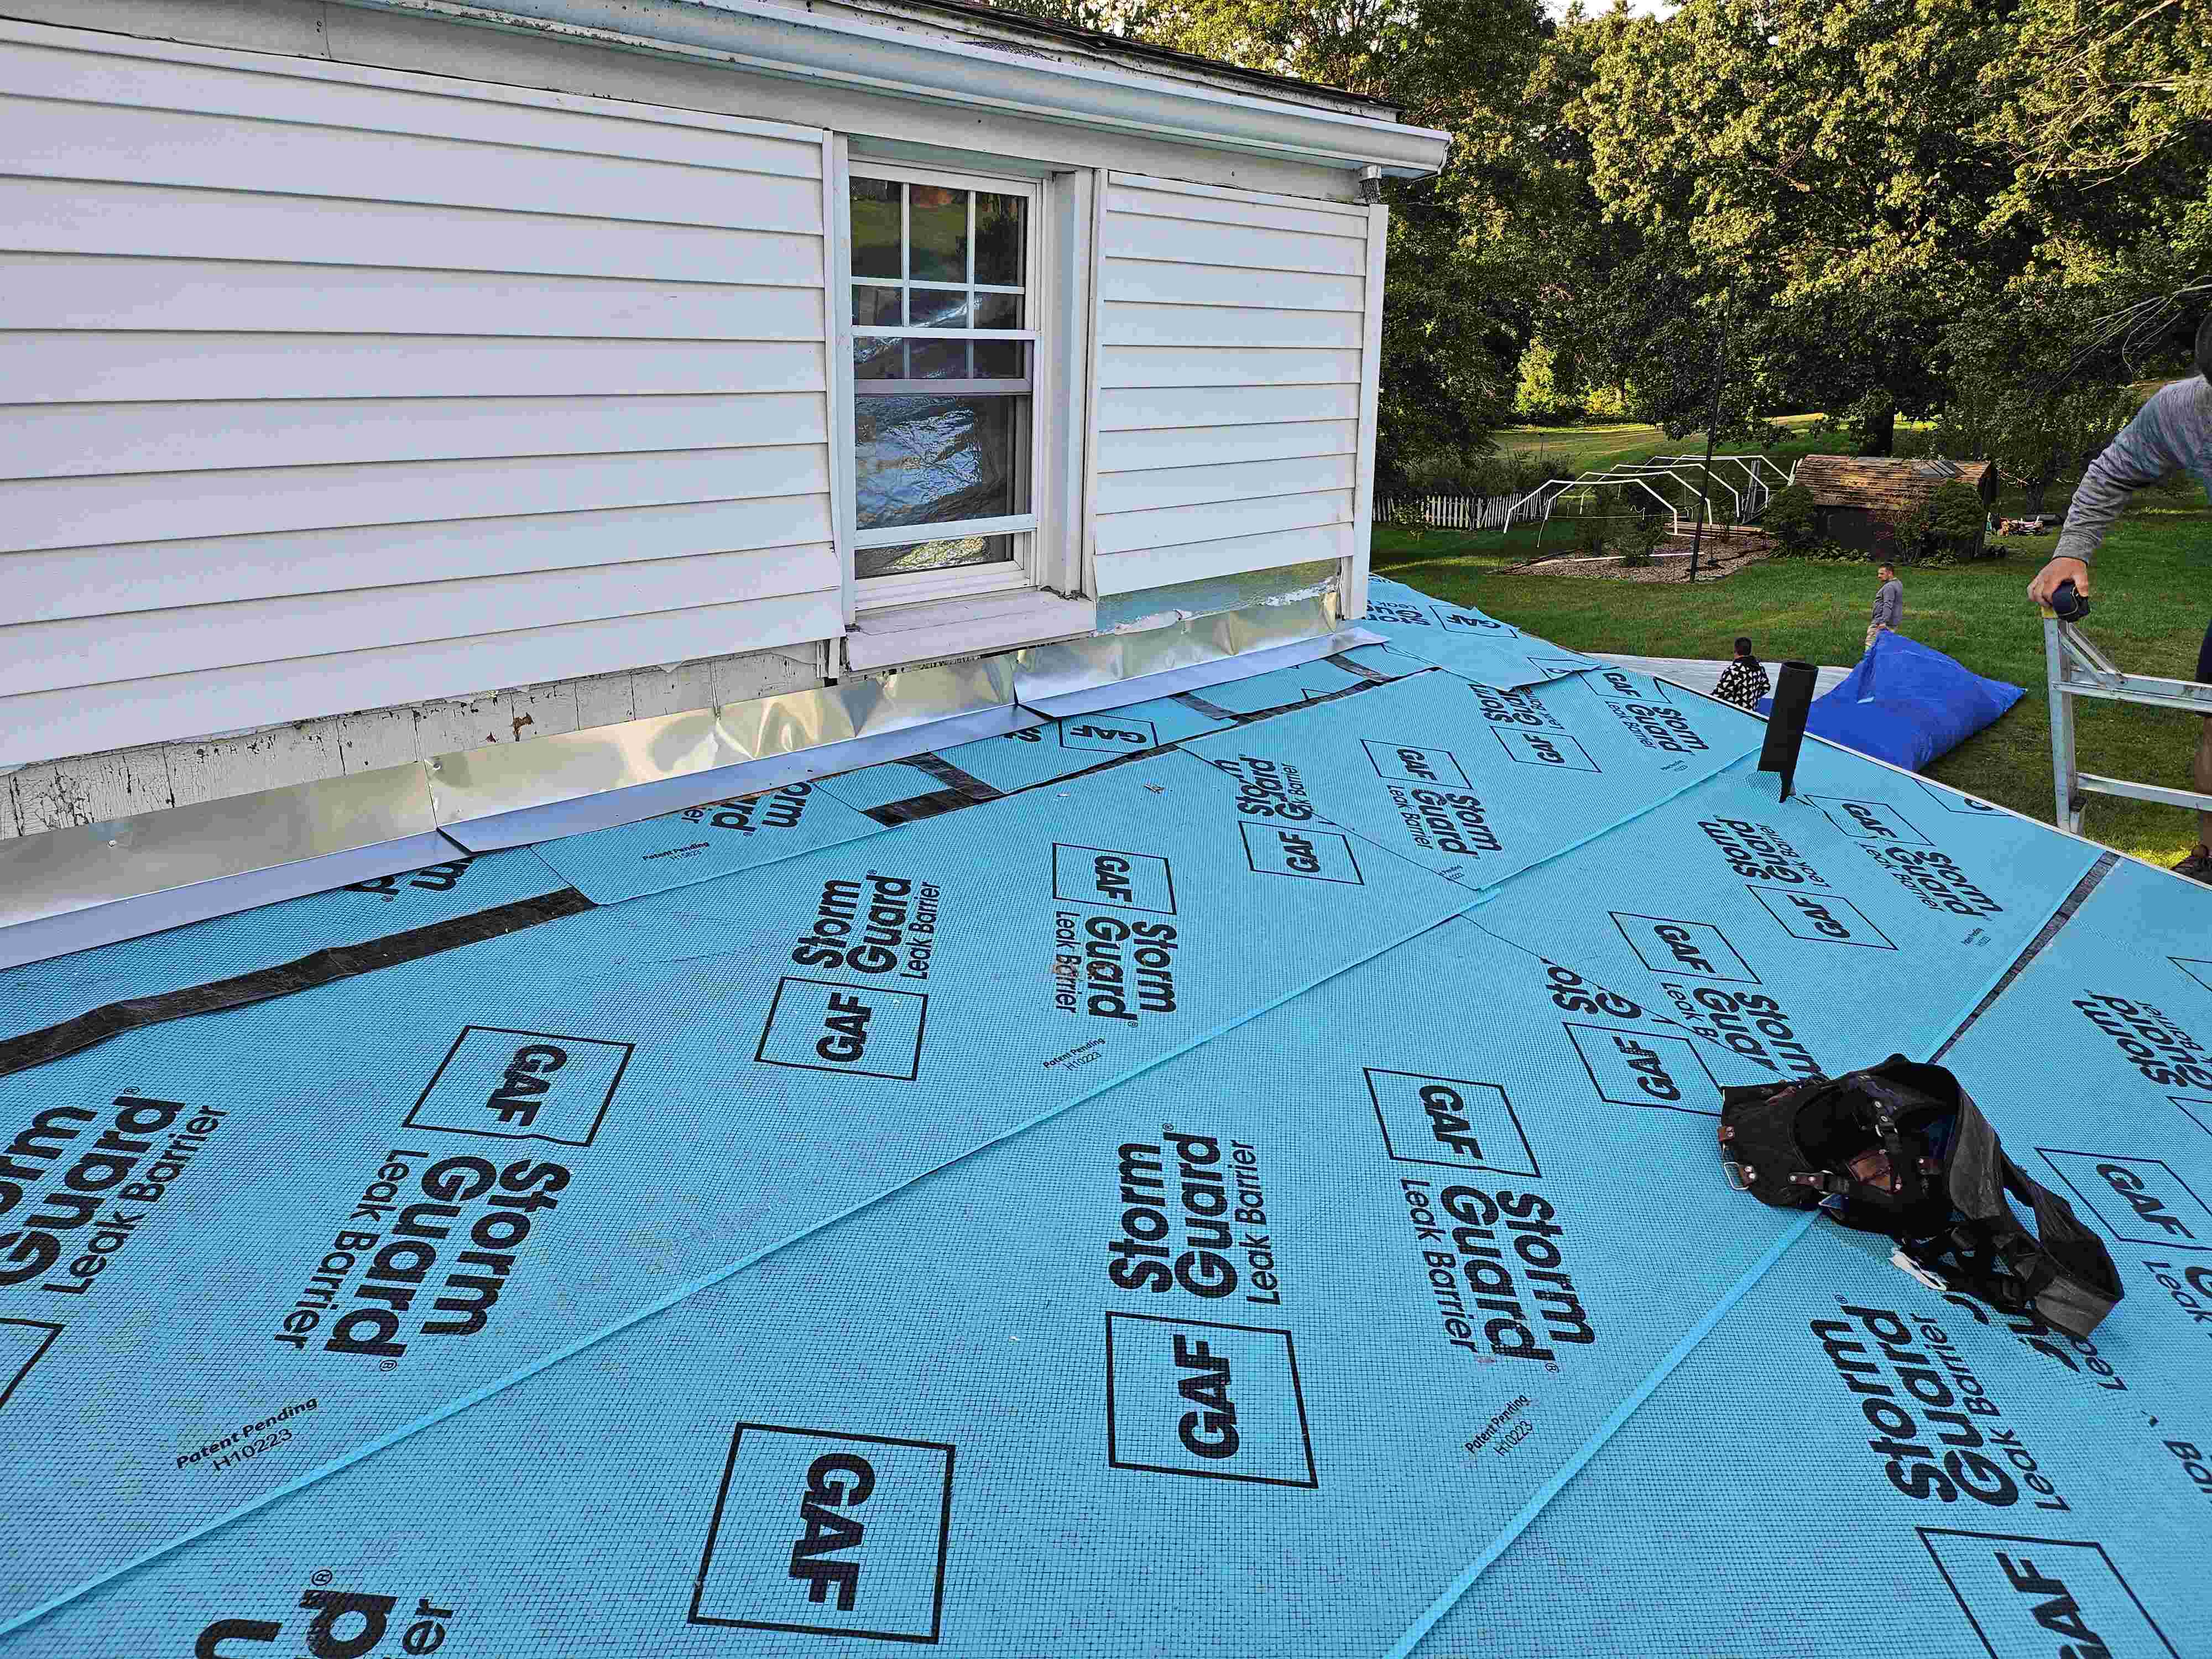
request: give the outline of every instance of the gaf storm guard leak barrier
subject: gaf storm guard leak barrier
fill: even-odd
[[[1809,1656],[2179,1656],[2209,1650],[2212,1209],[2212,895],[2127,864],[2093,891],[2094,849],[1919,780],[1810,744],[1787,805],[1750,767],[1761,728],[1741,714],[1378,581],[1394,647],[1087,720],[1094,731],[823,781],[810,804],[714,830],[675,817],[203,925],[3,979],[14,1031],[562,890],[558,868],[607,904],[227,1014],[173,1019],[0,1080],[0,1439],[9,1527],[0,1653],[860,1654],[897,1642],[972,1654],[1785,1652]],[[1713,1168],[1718,1091],[1895,1047],[1929,1059],[1942,1057],[2004,1128],[2008,1147],[2107,1239],[2130,1295],[2089,1340],[1943,1297],[1838,1231],[1748,1205]],[[1445,848],[1393,790],[1463,793],[1497,844]]]
[[[0,1330],[7,1333],[0,1508],[10,1519],[0,1620],[21,1616],[610,1330],[807,1230],[1103,1088],[1455,913],[1466,895],[1407,861],[1370,854],[1354,866],[1342,836],[1326,879],[1291,868],[1285,842],[1248,836],[1229,779],[1172,751],[1152,761],[752,871],[583,915],[259,1006],[143,1030],[0,1083]]]

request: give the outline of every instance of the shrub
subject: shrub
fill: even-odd
[[[1768,504],[1762,517],[1762,525],[1782,547],[1791,553],[1804,554],[1811,550],[1817,538],[1815,501],[1809,488],[1793,483],[1777,494]]]
[[[1980,548],[1986,522],[1985,508],[1977,491],[1962,483],[1952,482],[1940,486],[1898,522],[1894,529],[1901,557],[1929,563],[1944,563],[1972,556]]]

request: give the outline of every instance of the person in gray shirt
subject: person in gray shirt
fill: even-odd
[[[2134,419],[2090,465],[2072,498],[2055,555],[2037,574],[2027,589],[2032,602],[2046,606],[2060,585],[2070,580],[2084,596],[2090,592],[2090,562],[2132,492],[2184,470],[2212,495],[2212,313],[2207,313],[2194,342],[2197,377],[2168,385],[2148,400]],[[2178,873],[2212,884],[2212,812],[2198,811],[2199,842],[2174,868]],[[2212,716],[2203,722],[2192,765],[2196,791],[2212,795]],[[2198,683],[2212,684],[2212,626],[2208,626],[2195,677]]]
[[[1880,581],[1865,638],[1865,650],[1871,650],[1877,635],[1885,631],[1897,631],[1901,624],[1903,607],[1903,588],[1893,565],[1886,561],[1877,566],[1876,573]]]

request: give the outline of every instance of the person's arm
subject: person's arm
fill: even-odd
[[[2185,454],[2176,419],[2194,404],[2202,386],[2192,381],[2166,388],[2148,400],[2125,428],[2091,463],[2072,496],[2055,554],[2029,585],[2029,598],[2044,605],[2060,585],[2070,580],[2083,594],[2090,591],[2089,562],[2134,490],[2152,484],[2184,463]]]

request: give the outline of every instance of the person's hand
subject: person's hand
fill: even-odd
[[[2030,583],[2027,592],[2031,601],[2041,606],[2049,607],[2053,594],[2061,585],[2070,580],[2079,593],[2087,598],[2090,592],[2090,568],[2083,561],[2071,557],[2056,557],[2048,562]]]

